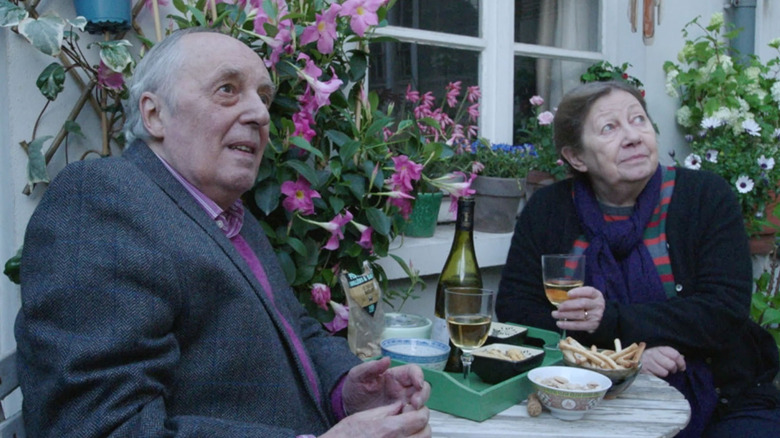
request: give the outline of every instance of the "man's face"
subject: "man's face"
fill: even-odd
[[[261,58],[238,40],[218,33],[195,33],[184,36],[180,42],[184,55],[184,61],[179,71],[171,72],[177,78],[172,82],[176,88],[171,95],[175,96],[170,105],[160,104],[159,119],[162,133],[151,144],[152,148],[193,185],[223,208],[227,208],[254,184],[265,146],[269,139],[269,106],[273,97],[273,85]]]

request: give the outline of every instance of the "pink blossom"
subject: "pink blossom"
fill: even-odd
[[[385,3],[385,0],[348,0],[343,3],[339,16],[351,16],[350,25],[355,33],[362,37],[365,33],[369,26],[374,26],[378,24],[377,10]]]
[[[304,68],[298,70],[298,76],[306,81],[308,85],[314,92],[315,99],[317,103],[317,109],[330,103],[329,96],[338,89],[344,83],[338,77],[331,67],[332,78],[324,82],[317,79],[322,72],[307,55],[301,54],[298,59],[306,59],[306,64]]]
[[[552,112],[548,111],[544,111],[544,112],[540,114],[537,118],[539,122],[540,125],[548,125],[552,123],[554,119],[554,116]]]
[[[351,222],[358,230],[361,234],[360,240],[356,243],[362,247],[369,250],[373,249],[372,237],[373,229],[372,227],[364,225],[354,221]]]
[[[411,213],[413,205],[409,199],[399,198],[393,198],[391,197],[388,201],[390,205],[392,205],[398,208],[401,215],[404,219],[408,219]]]
[[[306,45],[317,40],[317,49],[324,54],[328,54],[333,52],[334,39],[337,39],[336,24],[337,13],[341,10],[341,5],[334,3],[322,14],[316,14],[316,19],[315,24],[305,28],[301,35],[300,40],[301,45]]]
[[[153,8],[152,0],[144,0],[144,5],[147,9],[152,10]],[[157,0],[158,6],[167,6],[168,4],[168,0]]]
[[[328,310],[327,306],[331,299],[331,292],[330,288],[326,285],[322,283],[313,283],[311,291],[311,298],[314,303],[324,310]]]
[[[98,83],[103,89],[121,90],[124,84],[124,78],[122,74],[114,71],[104,64],[102,60],[101,60],[98,67]]]
[[[421,178],[422,172],[424,166],[416,163],[409,159],[409,157],[405,155],[392,157],[394,164],[395,173],[389,178],[389,185],[395,190],[402,190],[408,193],[413,190],[412,181],[417,181]]]
[[[340,242],[344,237],[342,227],[351,221],[354,216],[347,210],[344,215],[338,214],[329,222],[323,225],[323,227],[332,233],[330,238],[323,249],[332,250],[338,249]]]
[[[455,82],[450,82],[446,87],[446,102],[450,108],[456,107],[458,102],[457,99],[460,94],[462,81],[457,81]]]
[[[312,198],[321,198],[321,195],[316,191],[311,189],[310,183],[305,179],[299,175],[296,182],[286,181],[281,185],[281,193],[287,196],[282,203],[285,209],[290,212],[299,211],[301,215],[310,215],[315,213]]]
[[[393,131],[386,127],[383,127],[383,139],[386,143],[394,134]]]
[[[481,173],[484,169],[486,167],[482,163],[478,161],[474,161],[472,164],[472,173],[477,174]]]
[[[537,95],[535,95],[529,100],[532,105],[536,106],[540,106],[544,104],[544,100],[541,96]]]
[[[468,86],[467,89],[466,96],[467,100],[471,103],[476,103],[481,97],[481,92],[479,86]]]
[[[296,130],[293,132],[293,136],[300,136],[310,142],[316,135],[316,131],[311,127],[315,126],[315,121],[313,115],[307,111],[303,110],[293,114],[292,119]]]
[[[476,122],[477,121],[480,114],[479,107],[479,103],[475,103],[475,104],[470,105],[467,110],[469,116],[469,120]]]
[[[431,108],[435,102],[435,97],[431,91],[425,93],[421,96],[421,100],[420,105],[426,107]]]
[[[349,308],[333,301],[329,302],[335,313],[334,318],[331,322],[323,324],[328,331],[332,333],[335,333],[347,327],[349,319]]]
[[[411,84],[408,84],[407,87],[405,96],[406,100],[410,102],[415,103],[420,99],[420,96],[419,91],[412,91],[411,88]]]
[[[292,26],[292,20],[288,19],[277,21],[279,17],[283,17],[289,14],[289,10],[285,0],[270,0],[275,13],[274,16],[269,15],[265,8],[259,6],[261,2],[252,2],[253,5],[257,7],[255,20],[254,21],[254,31],[258,34],[263,35],[267,35],[264,25],[267,23],[272,26],[276,27],[280,30],[283,28],[288,28]]]

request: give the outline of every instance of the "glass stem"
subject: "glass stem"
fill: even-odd
[[[462,363],[463,367],[463,374],[464,380],[468,378],[470,371],[471,364],[473,360],[473,358],[470,353],[466,353],[464,352],[461,358]]]

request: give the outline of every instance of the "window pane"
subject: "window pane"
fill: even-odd
[[[580,77],[592,63],[587,62],[565,61],[542,58],[533,58],[516,56],[515,61],[514,112],[513,140],[515,144],[522,144],[524,140],[519,132],[528,118],[534,116],[534,110],[529,100],[537,94],[545,100],[542,110],[551,110],[557,107],[564,93],[580,84]]]
[[[515,0],[515,42],[569,49],[574,50],[599,51],[598,25],[599,21],[599,0]]]
[[[389,43],[375,43],[370,46],[371,60],[369,71],[369,89],[378,92],[383,103],[396,102],[396,108],[400,108],[403,103],[407,85],[411,83],[412,89],[424,93],[430,91],[439,99],[445,95],[445,86],[451,82],[462,81],[463,91],[467,86],[478,85],[478,52],[453,49],[409,43]]]
[[[398,0],[390,10],[387,18],[390,25],[470,36],[479,36],[479,0],[448,0],[442,1],[420,0]]]

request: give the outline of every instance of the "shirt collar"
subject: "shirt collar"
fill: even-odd
[[[165,160],[161,156],[157,155],[165,167],[184,187],[209,216],[224,233],[229,238],[236,236],[240,231],[243,224],[244,212],[242,201],[238,199],[226,210],[224,210],[196,187],[188,181]]]

